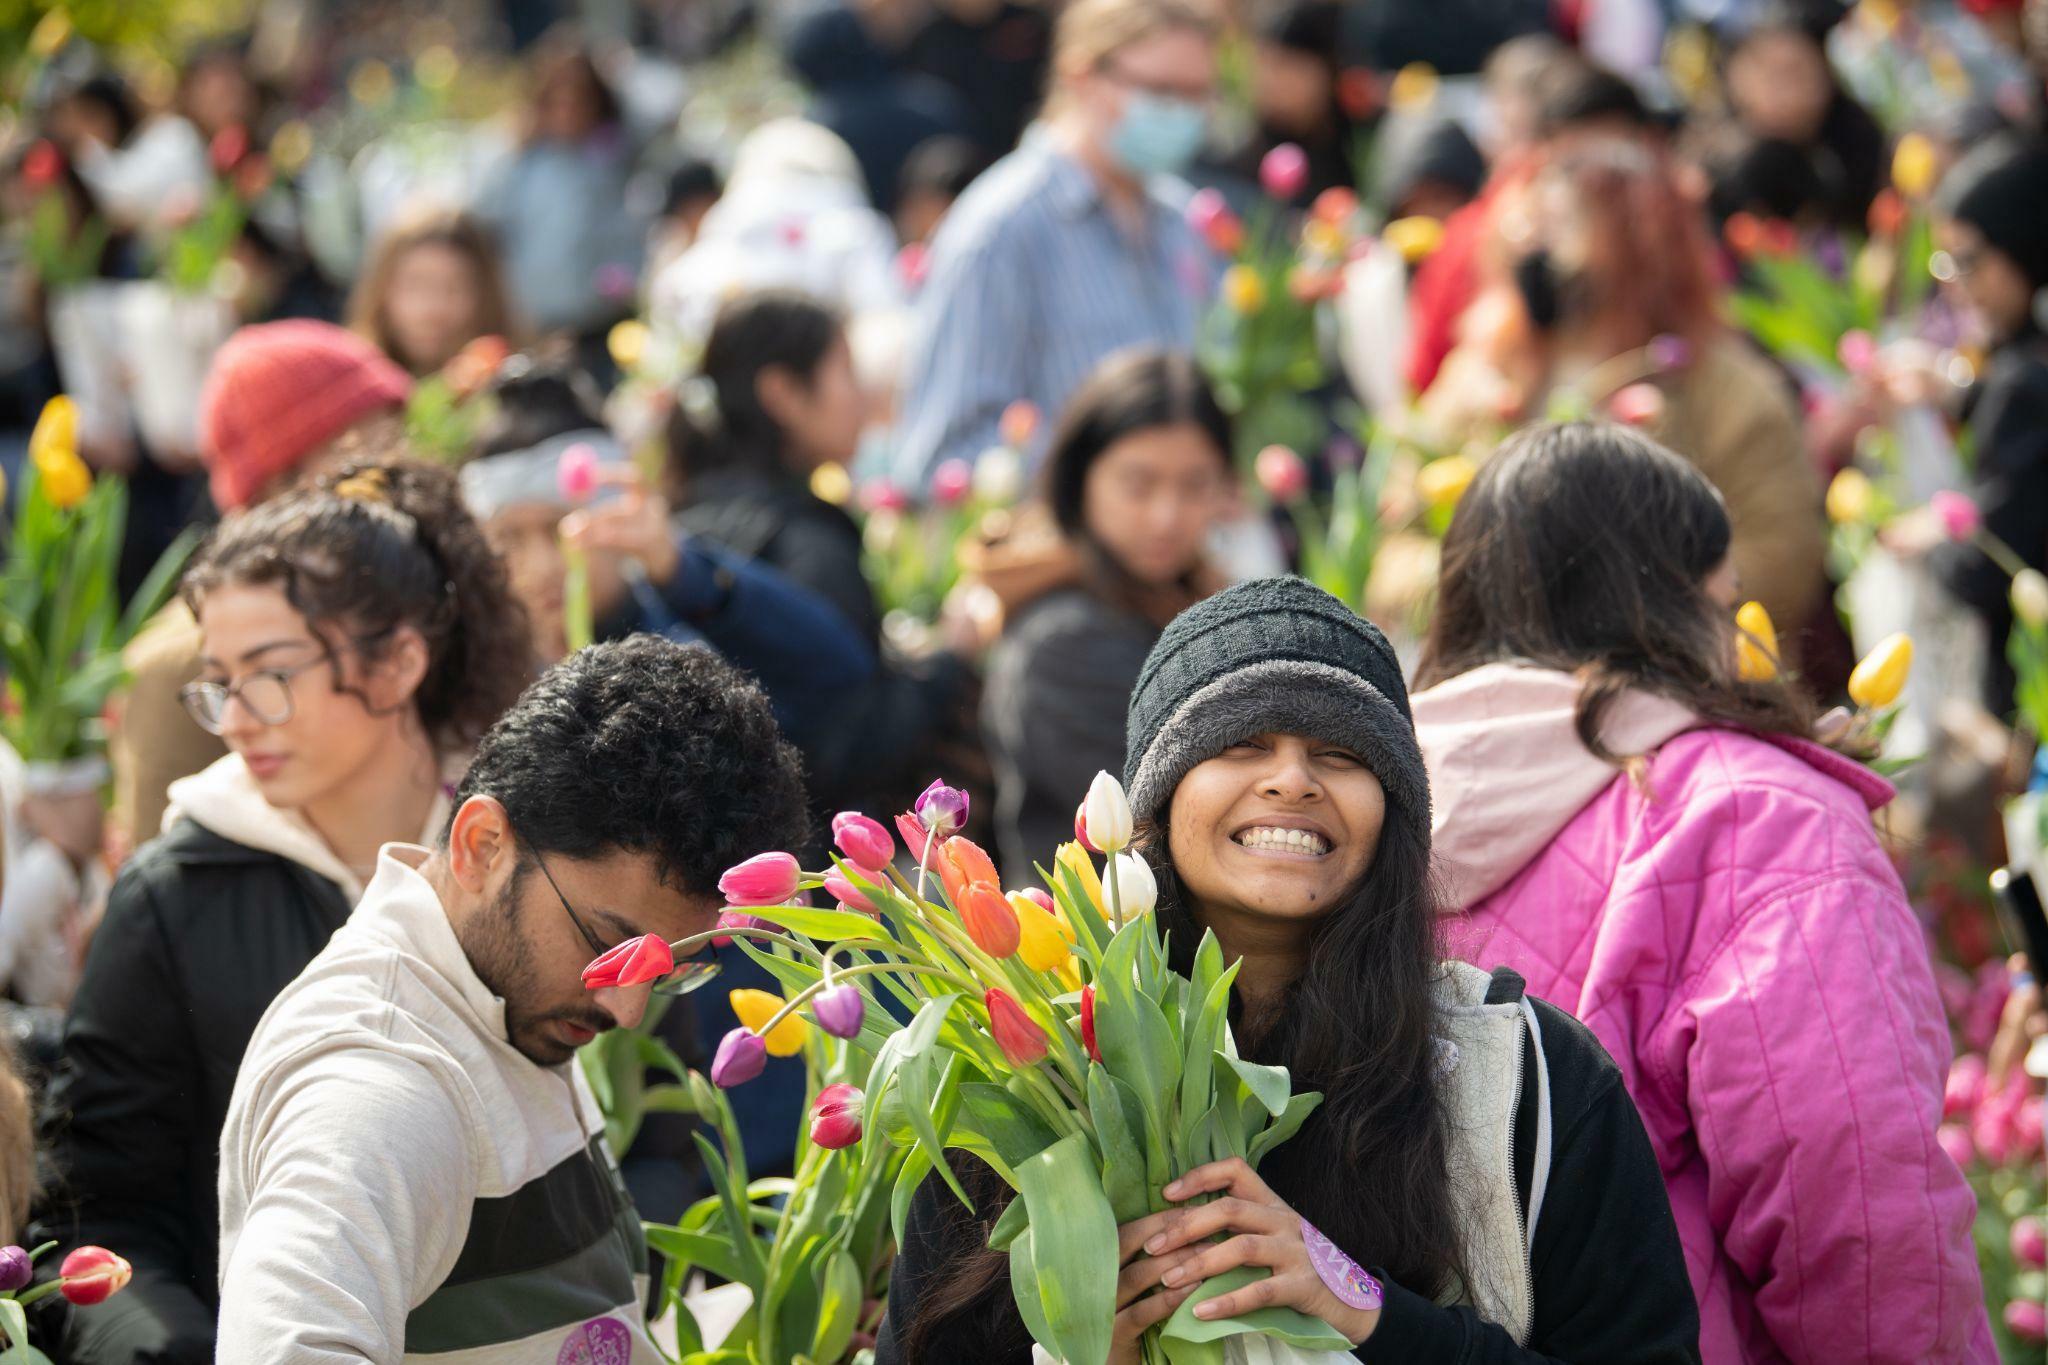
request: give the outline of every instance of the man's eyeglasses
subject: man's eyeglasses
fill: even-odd
[[[685,995],[705,985],[720,973],[720,964],[711,957],[694,957],[676,963],[672,971],[651,983],[651,989],[655,994],[667,996]],[[547,865],[537,850],[528,845],[529,850],[564,910],[592,951],[593,960],[612,950],[593,931],[572,906],[555,881]]]
[[[213,681],[195,681],[181,689],[180,700],[196,723],[209,733],[219,735],[222,731],[228,704],[238,699],[252,717],[265,726],[283,725],[294,715],[292,682],[298,675],[325,662],[325,658],[316,658],[292,667],[264,669],[253,673],[230,685]]]

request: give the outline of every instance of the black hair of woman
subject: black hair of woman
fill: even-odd
[[[767,371],[780,370],[798,383],[808,385],[830,353],[845,342],[844,322],[836,312],[801,291],[769,288],[737,297],[720,308],[706,341],[697,376],[685,382],[669,424],[669,469],[678,505],[688,506],[691,481],[722,471],[742,470],[781,475],[793,473],[785,464],[785,433],[762,399],[760,380]]]

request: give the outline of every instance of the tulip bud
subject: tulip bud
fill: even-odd
[[[1151,913],[1155,906],[1157,897],[1157,881],[1145,858],[1131,853],[1119,853],[1109,860],[1108,866],[1117,888],[1117,910],[1124,923]]]
[[[767,1051],[771,1056],[784,1057],[795,1055],[802,1050],[807,1027],[801,1016],[793,1012],[787,1015],[768,1032],[762,1033],[769,1020],[782,1010],[785,1002],[780,996],[757,989],[736,989],[729,992],[729,1002],[735,1015],[750,1032],[762,1037]]]
[[[1736,640],[1738,675],[1744,682],[1768,682],[1778,676],[1778,642],[1773,624],[1766,610],[1760,603],[1752,601],[1744,604],[1736,613],[1737,636]]]
[[[2048,576],[2033,568],[2024,568],[2014,577],[2010,591],[2010,601],[2015,618],[2024,624],[2035,627],[2048,626]]]
[[[942,462],[933,473],[930,491],[933,502],[940,507],[953,507],[964,501],[972,488],[973,468],[967,461],[956,457]]]
[[[1938,1144],[1958,1168],[1967,1169],[1975,1160],[1977,1155],[1975,1143],[1967,1127],[1960,1123],[1945,1123],[1938,1126],[1935,1136]]]
[[[865,999],[858,987],[848,981],[824,989],[812,998],[811,1004],[814,1020],[823,1031],[835,1037],[850,1039],[859,1035],[864,1018]]]
[[[40,467],[61,454],[76,455],[80,420],[78,407],[74,399],[64,394],[58,394],[46,402],[32,430],[28,446],[28,454],[31,461]]]
[[[1909,635],[1900,631],[1882,641],[1854,668],[1848,683],[1849,696],[1861,707],[1874,710],[1884,708],[1896,702],[1903,691],[1912,665],[1913,643]]]
[[[1030,400],[1018,399],[1009,404],[1004,410],[999,425],[1000,435],[1005,444],[1014,449],[1020,450],[1029,444],[1039,425],[1039,410]]]
[[[848,1083],[838,1083],[823,1088],[813,1102],[809,1136],[815,1145],[828,1150],[840,1150],[854,1145],[861,1140],[865,1097],[860,1089]]]
[[[1432,461],[1419,470],[1416,477],[1416,491],[1427,506],[1438,511],[1453,510],[1477,475],[1477,467],[1465,456],[1453,454]]]
[[[1034,887],[1011,893],[1012,902],[1020,898],[1052,916],[1065,942],[1073,946],[1077,941],[1075,931],[1054,897],[1044,890]]]
[[[1097,1041],[1095,1015],[1095,986],[1091,983],[1082,988],[1080,999],[1080,1025],[1083,1043],[1088,1056],[1097,1063],[1101,1063],[1102,1058]]]
[[[984,850],[967,838],[957,835],[945,840],[938,850],[934,865],[949,900],[956,910],[961,909],[968,886],[981,885],[994,889],[999,888],[1000,880],[992,861]]]
[[[1102,851],[1095,847],[1088,837],[1086,826],[1086,798],[1076,809],[1073,828],[1076,841],[1089,853],[1098,854]]]
[[[716,1051],[710,1072],[711,1082],[721,1088],[731,1088],[758,1077],[765,1068],[767,1050],[764,1041],[749,1029],[743,1027],[730,1030],[722,1039]]]
[[[1243,227],[1228,206],[1221,193],[1212,188],[1203,188],[1190,196],[1186,211],[1187,222],[1219,256],[1232,256],[1243,244]]]
[[[1232,265],[1225,273],[1221,285],[1221,296],[1232,311],[1242,315],[1254,314],[1264,307],[1267,295],[1264,282],[1257,270],[1247,264]]]
[[[572,505],[579,505],[588,499],[595,490],[597,483],[599,459],[593,447],[586,443],[578,442],[570,446],[561,454],[556,467],[558,491],[563,501]]]
[[[2048,1265],[2048,1227],[2040,1216],[2028,1215],[2015,1220],[2010,1233],[2010,1249],[2015,1260],[2026,1267],[2038,1269]]]
[[[872,915],[879,913],[872,900],[841,870],[835,868],[825,874],[823,880],[824,890],[836,900],[841,907]]]
[[[868,872],[883,873],[894,857],[895,845],[887,830],[878,822],[858,812],[842,812],[832,818],[831,827],[835,845],[848,862]]]
[[[1938,176],[1940,156],[1931,140],[1923,134],[1913,132],[1901,137],[1896,145],[1892,163],[1893,185],[1908,199],[1919,199],[1931,191]]]
[[[719,879],[718,888],[728,904],[736,906],[769,906],[785,904],[792,900],[800,889],[801,873],[797,860],[787,852],[757,854],[729,870]]]
[[[1049,912],[1023,893],[1017,891],[1006,898],[1015,915],[1019,928],[1018,955],[1027,966],[1037,971],[1053,972],[1064,965],[1069,955],[1069,943],[1058,920]]]
[[[1306,154],[1300,146],[1290,143],[1280,143],[1271,148],[1260,161],[1259,176],[1261,185],[1270,196],[1283,201],[1292,201],[1307,184],[1310,170]]]
[[[1022,1067],[1033,1065],[1045,1057],[1049,1049],[1049,1040],[1044,1032],[1009,994],[999,988],[989,988],[985,993],[984,1002],[990,1016],[990,1031],[1002,1052],[1012,1065]]]
[[[33,1265],[26,1250],[18,1245],[10,1245],[0,1248],[0,1293],[11,1293],[27,1286],[33,1275]]]
[[[1837,345],[1837,357],[1844,370],[1852,376],[1861,375],[1870,370],[1877,359],[1878,348],[1874,339],[1869,332],[1861,329],[1851,329],[1843,334]]]
[[[1133,831],[1133,815],[1128,799],[1120,782],[1105,771],[1099,771],[1092,781],[1083,806],[1088,842],[1095,850],[1106,853],[1120,852],[1129,846]]]
[[[1359,201],[1355,192],[1344,186],[1334,186],[1321,192],[1310,207],[1310,216],[1312,220],[1340,227],[1349,222],[1359,207]]]
[[[1929,505],[1950,541],[1967,542],[1975,536],[1981,525],[1981,515],[1975,503],[1966,495],[1950,490],[1944,490],[1934,494],[1930,499]]]
[[[103,1248],[88,1246],[76,1249],[65,1258],[60,1268],[62,1296],[75,1305],[90,1306],[101,1303],[126,1286],[132,1277],[132,1267],[125,1259]]]
[[[1015,954],[1020,946],[1021,932],[1016,913],[994,884],[976,882],[969,884],[956,904],[963,927],[979,949],[999,960]]]
[[[1296,451],[1278,444],[1265,447],[1255,458],[1254,472],[1261,489],[1277,503],[1288,504],[1303,496],[1308,491],[1309,475],[1306,465]]]
[[[631,987],[658,980],[674,970],[674,962],[670,944],[658,934],[648,934],[624,941],[585,967],[581,979],[586,990]]]
[[[2008,1302],[2003,1311],[2003,1321],[2009,1332],[2019,1341],[2030,1344],[2048,1341],[2048,1306],[2038,1301],[2020,1298]]]
[[[1827,490],[1825,505],[1829,520],[1838,525],[1855,525],[1863,523],[1869,516],[1875,499],[1875,489],[1870,479],[1862,471],[1851,466],[1843,469],[1835,475]]]
[[[1442,240],[1444,228],[1440,220],[1429,216],[1417,215],[1395,220],[1387,224],[1382,231],[1382,238],[1408,265],[1415,265],[1433,253]]]
[[[913,810],[923,829],[936,833],[941,839],[965,827],[969,809],[969,797],[964,791],[946,786],[942,781],[934,781],[915,802]]]
[[[1106,913],[1102,888],[1095,866],[1086,849],[1077,841],[1059,846],[1055,858],[1056,865],[1069,871],[1076,879],[1098,913]]]

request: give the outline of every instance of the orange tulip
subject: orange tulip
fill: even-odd
[[[940,847],[934,861],[936,870],[949,900],[956,910],[962,909],[964,896],[968,887],[976,884],[999,888],[1000,879],[990,857],[968,838],[956,835],[946,840]]]
[[[997,959],[1008,958],[1017,952],[1021,942],[1021,927],[1015,910],[995,885],[977,882],[967,885],[958,904],[961,921],[971,939],[984,952]]]

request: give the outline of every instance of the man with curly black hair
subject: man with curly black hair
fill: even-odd
[[[583,650],[539,679],[481,741],[440,848],[389,845],[355,915],[264,1017],[241,1067],[221,1144],[221,1361],[388,1361],[453,1357],[511,1362],[658,1361],[643,1322],[646,1257],[638,1221],[602,1135],[602,1120],[572,1055],[600,1031],[638,1023],[656,984],[585,990],[582,968],[620,942],[647,933],[674,941],[715,924],[720,872],[754,852],[802,843],[805,802],[797,757],[779,734],[760,689],[707,649],[640,636]],[[701,979],[701,964],[682,963],[668,986]]]

